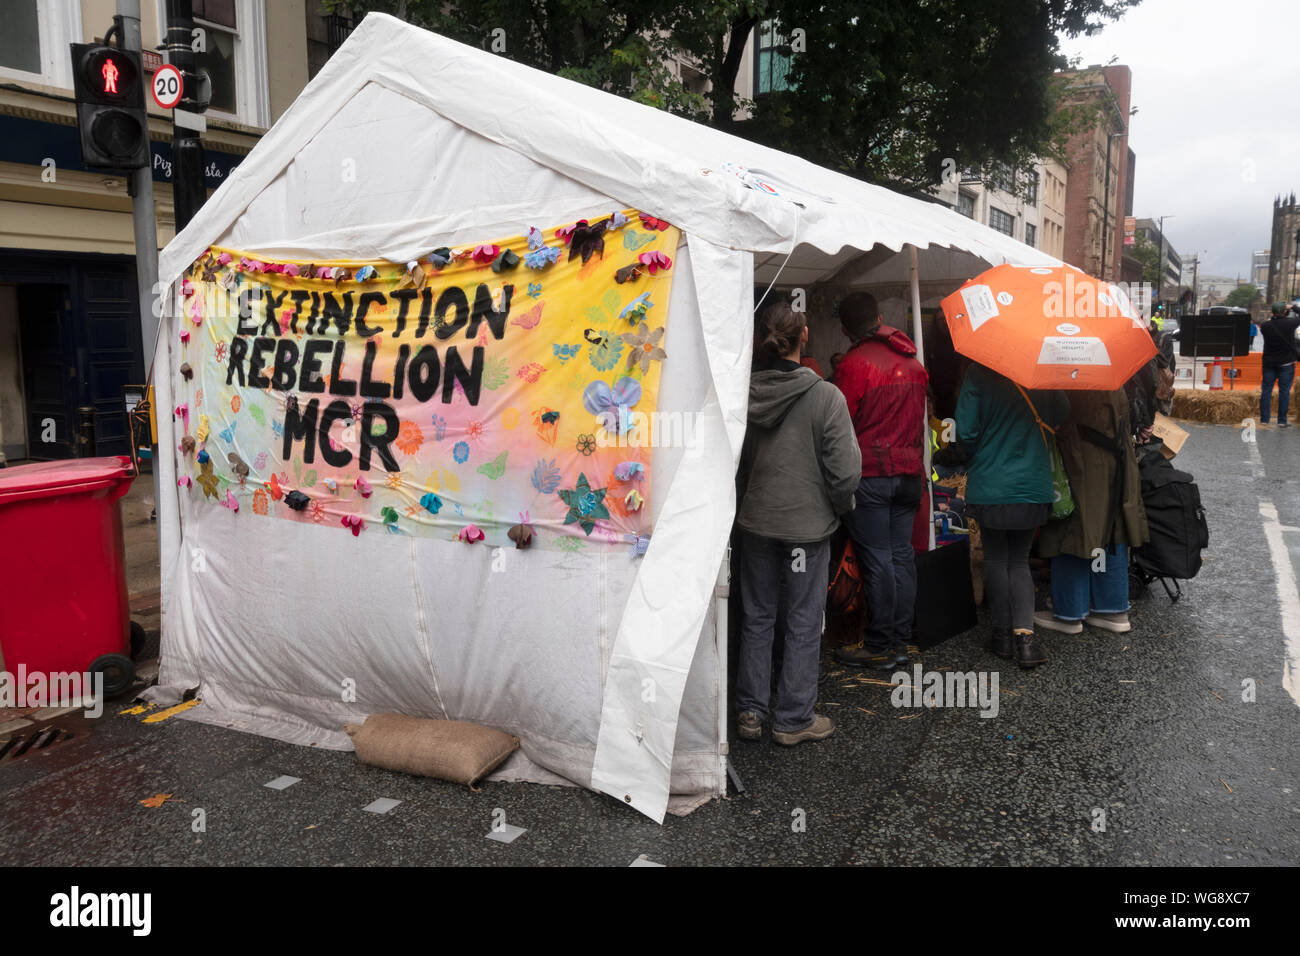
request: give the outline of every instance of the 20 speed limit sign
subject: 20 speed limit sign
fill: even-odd
[[[152,95],[158,106],[164,109],[174,109],[182,99],[183,89],[182,75],[175,65],[165,64],[155,72],[152,84]]]

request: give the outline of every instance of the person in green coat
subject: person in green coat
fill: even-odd
[[[1082,631],[1083,623],[1116,633],[1130,631],[1128,549],[1145,544],[1150,535],[1141,495],[1140,475],[1133,444],[1129,402],[1125,390],[1070,392],[1071,416],[1057,432],[1058,445],[1076,508],[1066,519],[1050,522],[1040,534],[1039,555],[1052,558],[1052,611],[1037,612],[1034,623],[1043,628],[1074,635]]]
[[[1046,654],[1034,638],[1034,589],[1027,560],[1037,528],[1048,521],[1054,496],[1048,434],[1066,419],[1070,406],[1061,391],[1024,390],[1007,378],[977,363],[966,371],[956,409],[957,439],[969,456],[966,491],[967,513],[978,521],[983,544],[985,584],[991,629],[988,649],[1004,659],[1014,659],[1024,668],[1046,663]]]

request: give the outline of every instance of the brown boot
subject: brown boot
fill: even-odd
[[[1043,649],[1036,641],[1032,630],[1015,629],[1012,635],[1012,640],[1016,662],[1023,668],[1031,668],[1047,662],[1048,658]]]

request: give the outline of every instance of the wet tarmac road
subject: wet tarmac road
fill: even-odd
[[[1235,865],[1300,863],[1300,707],[1283,687],[1287,621],[1300,630],[1300,429],[1261,429],[1252,447],[1231,427],[1188,425],[1191,437],[1177,464],[1196,474],[1212,527],[1205,567],[1175,606],[1158,589],[1134,606],[1132,633],[1046,636],[1051,665],[1025,673],[985,653],[977,630],[927,652],[924,667],[999,672],[999,714],[986,720],[976,709],[897,710],[886,687],[849,681],[833,664],[823,688],[823,710],[837,719],[841,730],[827,742],[790,749],[735,741],[732,761],[748,790],[658,826],[603,796],[569,788],[490,783],[482,792],[359,766],[351,754],[317,751],[176,719],[148,725],[113,706],[92,732],[0,766],[0,865],[28,864],[574,864],[627,865],[642,854],[662,864],[920,864]],[[509,846],[486,840],[495,807],[527,832]],[[403,801],[385,816],[361,809],[379,796]],[[303,780],[282,792],[263,785],[284,773]],[[155,809],[138,802],[160,792],[174,795]],[[1277,510],[1272,549],[1265,530],[1270,505]],[[1281,597],[1274,559],[1290,569]],[[1255,681],[1255,702],[1243,701],[1243,680]],[[202,810],[206,830],[194,832],[195,810]]]

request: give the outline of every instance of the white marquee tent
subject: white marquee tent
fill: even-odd
[[[1057,260],[945,209],[863,183],[787,155],[439,37],[384,15],[370,14],[160,258],[160,279],[172,287],[155,361],[158,407],[169,408],[179,381],[174,288],[181,274],[210,244],[286,257],[409,260],[436,248],[633,207],[661,216],[680,228],[659,409],[697,415],[694,446],[655,450],[654,534],[643,558],[620,546],[574,553],[533,551],[508,576],[490,573],[491,552],[436,540],[364,535],[340,551],[329,530],[301,523],[244,521],[175,493],[177,433],[167,417],[159,423],[163,589],[162,669],[155,697],[165,701],[196,685],[203,703],[185,716],[303,744],[349,750],[342,724],[386,711],[480,722],[518,734],[523,748],[502,771],[507,778],[573,782],[611,795],[656,820],[726,791],[726,549],[734,512],[734,471],[745,429],[754,285],[804,286],[824,281],[911,289],[914,315],[920,309],[918,274],[931,300],[992,264],[1057,265]],[[340,699],[344,679],[355,681],[356,701]]]

